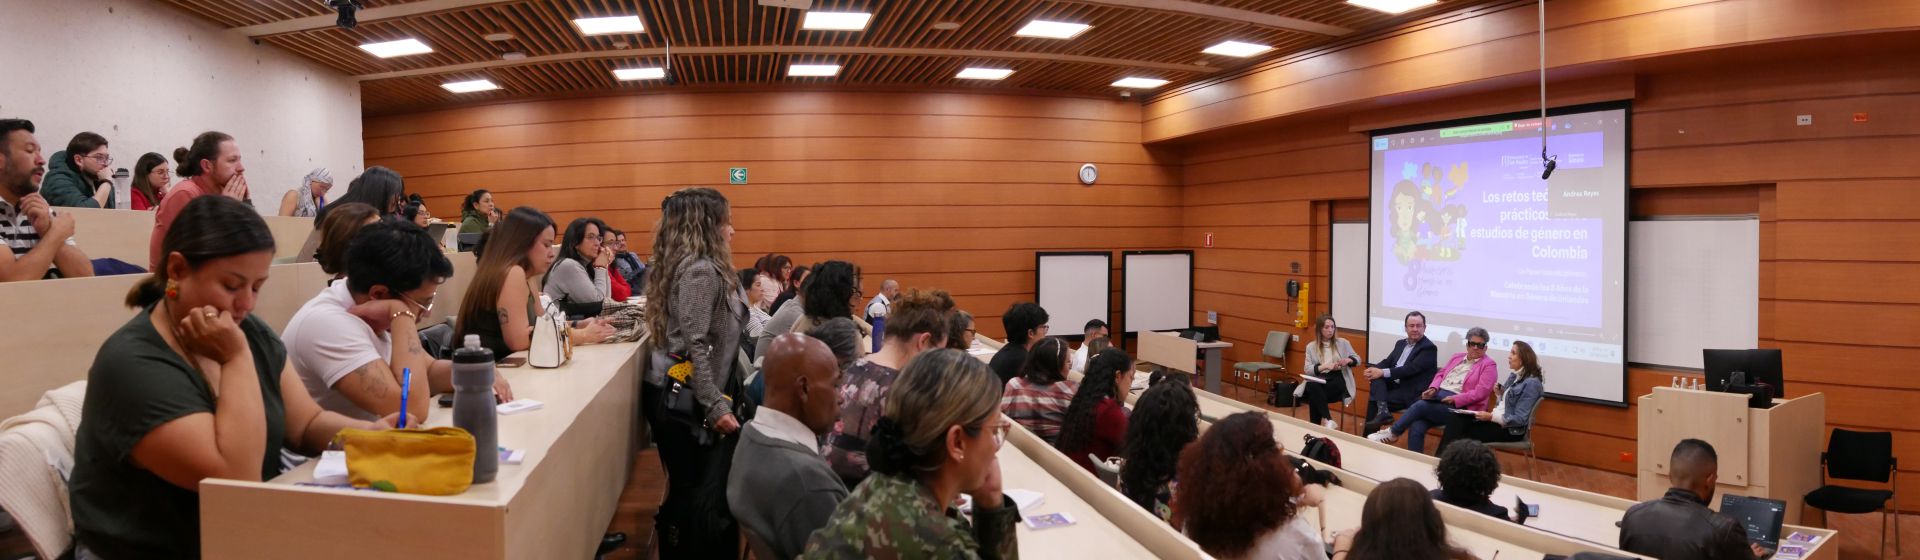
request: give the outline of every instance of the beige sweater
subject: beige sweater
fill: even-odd
[[[58,558],[71,547],[73,535],[66,478],[72,466],[76,432],[80,422],[86,382],[79,381],[45,393],[33,410],[0,422],[0,508],[10,512],[42,558]]]

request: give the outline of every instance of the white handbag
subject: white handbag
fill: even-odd
[[[537,368],[557,368],[565,364],[571,358],[569,331],[564,314],[551,306],[547,306],[544,313],[534,321],[528,353],[528,364]]]

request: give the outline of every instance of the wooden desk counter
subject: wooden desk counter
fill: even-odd
[[[579,346],[567,367],[546,370],[523,367],[498,370],[512,382],[516,397],[544,402],[542,409],[499,418],[499,445],[527,452],[521,465],[501,465],[495,481],[452,496],[422,496],[294,485],[311,480],[312,462],[265,483],[209,479],[201,487],[202,544],[206,558],[309,558],[321,560],[390,558],[404,560],[431,558],[589,558],[600,542],[625,484],[633,454],[633,428],[639,388],[638,343]],[[425,425],[451,426],[451,409],[434,406]]]

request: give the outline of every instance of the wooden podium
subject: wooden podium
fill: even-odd
[[[1734,494],[1780,500],[1786,503],[1785,521],[1790,525],[1801,521],[1803,496],[1822,484],[1820,457],[1823,446],[1825,394],[1815,393],[1793,399],[1775,399],[1772,409],[1749,409],[1747,395],[1655,386],[1651,394],[1638,398],[1638,495],[1642,501],[1661,497],[1670,486],[1667,463],[1674,447],[1681,439],[1695,438],[1712,444],[1718,456],[1718,487],[1711,507],[1717,510],[1721,495]]]

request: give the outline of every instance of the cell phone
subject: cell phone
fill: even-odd
[[[1030,529],[1039,530],[1073,525],[1075,522],[1070,514],[1063,512],[1029,516],[1025,517],[1025,523]]]
[[[525,366],[527,359],[523,356],[516,357],[509,357],[496,364],[498,368],[515,368]]]

